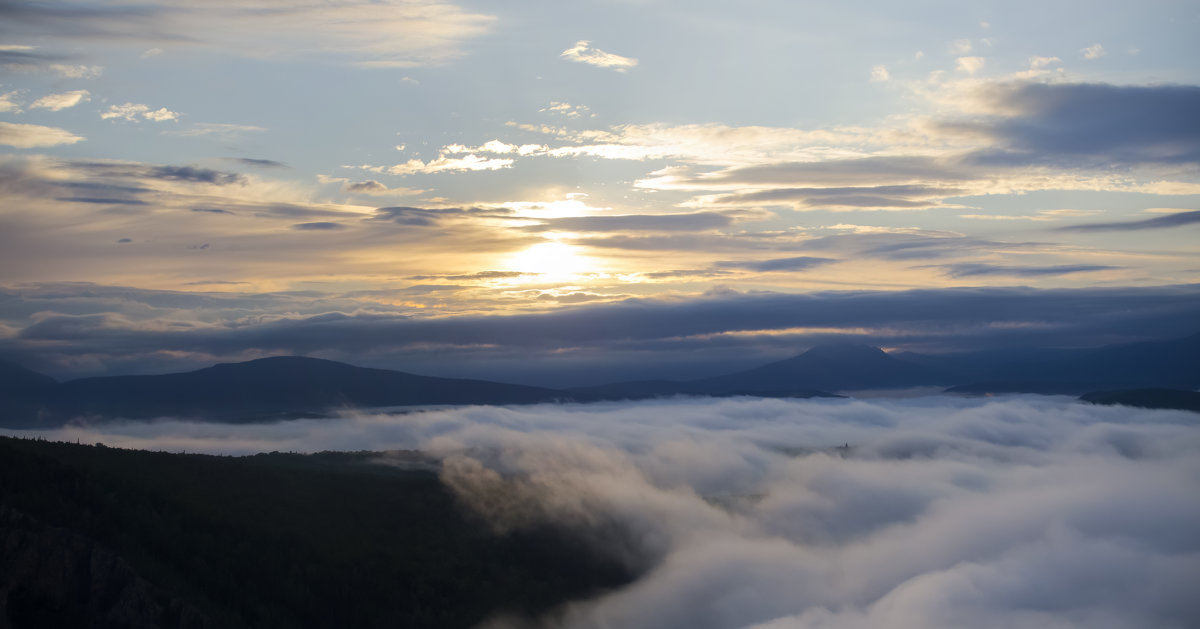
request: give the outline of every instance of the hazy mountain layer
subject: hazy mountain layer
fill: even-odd
[[[389,406],[498,404],[635,399],[680,395],[794,397],[829,396],[826,392],[950,385],[952,392],[978,394],[1008,392],[1078,394],[1095,390],[1154,387],[1189,389],[1200,387],[1200,338],[1200,334],[1181,339],[1078,350],[1029,349],[947,355],[889,354],[873,347],[844,343],[819,345],[795,357],[727,375],[689,381],[659,380],[631,381],[562,390],[477,380],[430,377],[303,357],[276,357],[165,375],[96,377],[57,383],[50,378],[15,365],[0,365],[0,426],[15,427],[56,426],[73,419],[184,417],[227,422],[268,420],[334,412],[342,409]]]

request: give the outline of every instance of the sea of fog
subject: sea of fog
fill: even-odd
[[[449,408],[399,414],[358,413],[331,420],[296,420],[270,424],[222,425],[164,420],[40,431],[47,438],[143,449],[232,454],[279,451],[420,449],[440,458],[442,480],[502,530],[550,520],[572,527],[643,572],[638,581],[595,599],[573,602],[537,624],[545,627],[837,628],[1195,628],[1200,619],[1200,414],[1086,405],[1066,398],[1027,396],[986,399],[931,396],[902,399],[683,399],[621,403]],[[496,618],[489,627],[515,626],[517,620]]]

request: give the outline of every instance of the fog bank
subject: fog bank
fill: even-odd
[[[547,519],[564,522],[646,572],[632,585],[594,600],[573,602],[548,619],[495,619],[492,626],[605,627],[919,628],[960,627],[1190,628],[1200,624],[1200,449],[1200,414],[1091,406],[1060,398],[1021,396],[988,400],[943,397],[885,400],[692,399],[588,405],[456,408],[405,414],[353,414],[340,419],[234,426],[169,421],[64,429],[43,434],[51,438],[127,447],[235,454],[275,450],[285,451],[422,449],[444,458],[442,477],[471,507],[486,515],[500,531]]]

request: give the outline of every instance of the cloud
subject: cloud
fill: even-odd
[[[52,111],[58,111],[75,106],[90,99],[88,90],[74,90],[62,93],[47,95],[37,100],[29,106],[32,109],[48,109]]]
[[[1066,226],[1058,228],[1059,231],[1136,231],[1150,229],[1165,229],[1200,223],[1200,211],[1184,211],[1147,219],[1121,222],[1095,223]]]
[[[22,111],[20,105],[15,99],[19,97],[22,92],[19,90],[15,90],[0,94],[0,112],[11,113],[21,113]]]
[[[538,224],[526,227],[530,231],[545,231],[554,230],[588,232],[641,232],[706,231],[729,227],[734,221],[734,217],[712,212],[652,215],[612,215],[550,218],[544,219]]]
[[[467,274],[435,275],[426,275],[410,276],[408,279],[421,281],[434,279],[456,281],[510,279],[529,275],[525,272],[503,271],[482,271],[477,273]]]
[[[453,144],[445,146],[439,151],[442,156],[448,155],[482,153],[495,154],[517,154],[522,156],[535,155],[543,155],[548,153],[548,147],[540,144],[526,144],[522,145],[510,144],[497,140],[491,140],[477,147],[471,147],[459,144]],[[403,146],[396,148],[402,150]]]
[[[1097,43],[1080,50],[1085,59],[1094,60],[1102,57],[1106,55],[1106,52],[1103,46]]]
[[[135,199],[112,198],[98,197],[65,197],[56,199],[59,201],[105,205],[118,205],[141,206],[149,205],[146,201]]]
[[[186,166],[159,166],[150,168],[145,172],[144,176],[155,179],[174,181],[184,181],[206,183],[220,185],[242,184],[246,181],[245,177],[239,174]]]
[[[1195,333],[1200,297],[1197,286],[1036,290],[1021,287],[815,292],[806,294],[718,292],[701,297],[642,298],[535,313],[427,317],[410,308],[381,308],[380,303],[325,293],[196,295],[87,285],[80,287],[48,285],[45,289],[8,287],[0,319],[15,335],[0,339],[0,355],[27,357],[30,365],[50,365],[53,372],[81,356],[94,357],[104,365],[134,365],[172,355],[193,362],[176,365],[198,368],[221,357],[305,354],[358,362],[371,355],[376,365],[427,373],[431,364],[443,373],[461,373],[464,365],[516,377],[543,362],[561,379],[568,366],[592,385],[602,378],[662,377],[662,373],[729,372],[732,364],[752,366],[792,355],[833,329],[868,344],[928,351],[1047,345],[1062,347],[1094,345],[1099,338],[1112,342],[1180,337]],[[82,314],[121,316],[78,320]],[[615,371],[597,371],[610,363],[621,368]],[[776,262],[780,267],[805,262]]]
[[[1190,585],[1200,579],[1200,552],[1195,533],[1200,511],[1193,480],[1200,472],[1200,434],[1185,412],[1087,406],[1059,398],[1017,397],[994,400],[930,397],[905,400],[799,400],[743,399],[445,409],[394,415],[365,413],[330,419],[230,426],[170,421],[71,427],[39,434],[55,439],[159,450],[237,454],[267,451],[422,450],[440,458],[440,478],[463,502],[501,532],[554,521],[635,570],[639,577],[624,587],[570,603],[542,619],[525,619],[528,625],[566,629],[689,627],[825,627],[833,629],[1039,626],[1059,629],[1185,627],[1200,613]]]
[[[374,193],[385,193],[389,190],[386,185],[374,180],[362,181],[364,182],[346,183],[342,189],[348,192],[373,194]]]
[[[1031,70],[1038,70],[1057,64],[1061,63],[1061,59],[1057,57],[1034,56],[1029,58],[1029,62]]]
[[[225,158],[244,165],[258,168],[275,169],[290,168],[287,164],[283,162],[273,160],[252,158]]]
[[[139,118],[156,122],[160,122],[178,119],[178,113],[162,108],[155,110],[144,104],[126,103],[122,105],[113,105],[99,115],[104,119],[122,119],[137,122]]]
[[[311,222],[292,225],[292,229],[303,231],[333,231],[346,229],[345,225],[339,223],[329,222]]]
[[[823,251],[840,252],[856,259],[868,258],[898,261],[905,260],[952,258],[967,255],[978,256],[985,252],[1002,253],[1021,250],[1036,251],[1046,247],[1036,242],[1005,242],[993,241],[946,232],[912,231],[908,230],[892,231],[856,230],[849,233],[837,233],[804,241],[801,248],[810,251]]]
[[[247,178],[242,174],[192,166],[160,165],[113,161],[74,161],[62,163],[64,169],[108,179],[119,178],[173,182],[210,184],[220,186],[247,184]],[[144,192],[148,189],[138,186],[121,188],[129,191]],[[99,185],[110,187],[115,184],[99,184],[95,182],[85,182],[87,186],[93,188]]]
[[[674,175],[668,180],[650,180],[639,182],[641,186],[649,188],[708,189],[760,187],[775,187],[783,197],[805,194],[821,194],[820,188],[831,187],[849,188],[887,185],[910,186],[915,182],[930,181],[949,182],[974,180],[978,171],[956,160],[914,155],[861,157],[812,161],[780,162],[734,167],[708,172],[700,176]],[[933,188],[927,187],[922,191],[929,192]],[[906,189],[917,192],[917,187]]]
[[[142,51],[148,43],[159,49],[174,46],[209,46],[225,53],[266,59],[319,56],[365,67],[404,68],[445,63],[462,55],[464,42],[485,33],[496,19],[491,16],[467,11],[451,3],[429,0],[371,2],[360,0],[332,3],[282,2],[277,1],[180,3],[159,0],[135,4],[122,4],[100,8],[78,5],[49,7],[11,4],[0,7],[0,34],[60,39],[66,42],[124,44]]]
[[[903,210],[932,208],[941,205],[941,198],[965,193],[963,188],[920,185],[889,185],[887,186],[779,188],[753,192],[703,197],[699,203],[717,205],[742,205],[787,203],[797,209],[855,210],[898,209]]]
[[[816,267],[836,262],[836,259],[805,256],[752,261],[718,261],[715,266],[722,269],[734,268],[760,272],[771,272],[782,271],[786,272],[807,270]]]
[[[832,147],[856,143],[887,145],[890,136],[882,132],[831,133],[826,138],[815,132],[738,128],[622,128],[598,137],[622,150],[605,153],[598,145],[577,147],[576,153],[616,157],[670,157],[690,164],[717,164],[717,169],[673,165],[635,183],[641,189],[722,192],[692,198],[684,207],[790,205],[795,209],[921,209],[944,206],[948,197],[999,194],[1049,189],[1110,190],[1187,193],[1186,185],[1140,187],[1130,176],[1142,169],[1200,163],[1200,133],[1190,112],[1200,109],[1200,86],[1147,86],[1009,81],[972,83],[957,104],[963,114],[943,116],[894,133],[897,138],[926,137],[924,146],[898,144],[874,154]],[[822,142],[830,149],[816,153],[811,147]]]
[[[953,41],[949,49],[951,54],[958,56],[965,55],[971,52],[974,47],[970,39],[960,39]]]
[[[574,105],[560,101],[553,101],[547,106],[539,109],[539,112],[547,112],[565,116],[569,118],[579,118],[590,109],[586,106],[582,105]]]
[[[50,127],[38,125],[0,122],[0,145],[5,145],[17,148],[28,148],[45,147],[76,143],[86,139],[61,128]]]
[[[1055,190],[1123,191],[1156,194],[1191,192],[1184,182],[1167,183],[1162,178],[1185,176],[1180,171],[1163,169],[1198,162],[1200,145],[1190,113],[1200,107],[1195,94],[1199,87],[1171,85],[1129,86],[1028,80],[1058,61],[1056,57],[1032,57],[1030,71],[1013,75],[1025,79],[940,81],[936,92],[917,92],[939,107],[937,116],[905,116],[883,126],[810,129],[715,125],[632,124],[580,131],[511,123],[517,127],[551,136],[560,144],[529,153],[557,158],[590,157],[619,160],[665,160],[665,166],[636,181],[635,187],[648,190],[710,192],[679,204],[683,207],[790,205],[795,209],[877,209],[914,210],[953,206],[948,198]],[[486,148],[509,150],[517,144],[494,140],[477,148],[455,145],[447,149],[481,152]],[[910,185],[915,194],[875,194],[867,188]],[[1144,183],[1151,176],[1160,183]]]
[[[373,220],[388,221],[403,225],[416,226],[437,224],[441,220],[474,216],[481,217],[507,217],[511,212],[501,209],[465,208],[420,208],[404,206],[394,206],[375,209]]]
[[[885,65],[877,65],[872,68],[870,76],[872,82],[885,82],[890,80],[890,74]]]
[[[560,56],[567,60],[615,70],[619,72],[625,72],[638,65],[638,60],[633,58],[621,56],[592,47],[588,40],[580,40],[571,47],[563,51]]]
[[[1055,276],[1078,273],[1118,269],[1123,267],[1099,265],[1065,265],[1043,266],[1010,266],[973,263],[961,263],[942,266],[948,276],[955,277],[969,277],[995,275],[1025,277]]]
[[[67,78],[97,78],[103,73],[103,66],[97,66],[58,64],[49,64],[48,69],[52,72]]]
[[[221,123],[196,123],[187,129],[164,132],[173,135],[186,137],[217,136],[226,141],[236,140],[246,133],[265,132],[266,128],[258,126]]]
[[[1018,162],[1029,164],[1057,164],[1069,167],[1102,167],[1113,165],[1200,163],[1200,127],[1191,113],[1200,108],[1200,86],[1120,86],[1105,84],[1056,84],[1018,82],[991,84],[978,92],[981,103],[996,115],[992,120],[963,125],[1002,145],[1007,151],[992,153],[981,151],[974,159],[986,165]]]
[[[425,174],[448,172],[459,172],[497,170],[511,167],[514,159],[486,158],[472,154],[468,154],[460,158],[453,158],[444,156],[425,162],[418,159],[412,159],[405,163],[385,168],[386,172],[396,175]]]
[[[10,72],[30,74],[45,73],[55,74],[69,78],[95,78],[101,75],[103,70],[102,66],[72,65],[60,62],[74,59],[69,55],[41,52],[36,52],[36,47],[23,45],[0,45],[0,67]],[[6,7],[0,7],[0,15],[4,14]],[[0,22],[0,30],[5,25]]]
[[[960,57],[956,59],[956,68],[961,71],[966,73],[972,75],[982,69],[986,61],[983,57],[973,56],[967,56],[965,57]]]
[[[381,182],[374,180],[369,180],[360,182],[345,182],[342,188],[343,191],[355,194],[365,194],[374,196],[385,195],[404,195],[419,194],[421,190],[400,187],[396,188],[390,188]]]

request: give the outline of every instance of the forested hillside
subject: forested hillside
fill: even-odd
[[[14,628],[163,626],[224,627],[470,627],[497,613],[536,615],[568,600],[630,581],[629,570],[594,553],[586,543],[559,529],[524,530],[500,536],[463,510],[438,479],[434,463],[412,453],[397,453],[402,465],[379,465],[373,453],[267,454],[239,458],[123,450],[101,446],[0,438],[0,625]]]

